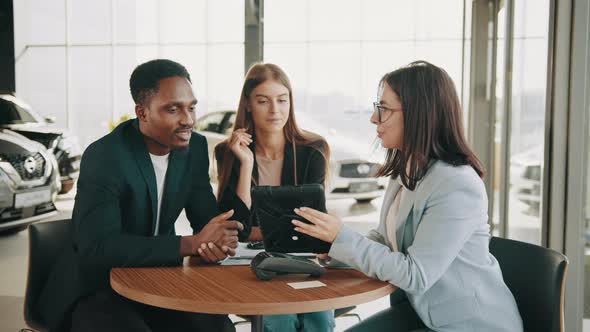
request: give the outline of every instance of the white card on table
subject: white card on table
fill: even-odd
[[[327,285],[319,281],[308,281],[306,282],[301,282],[287,283],[289,286],[295,289],[302,289],[309,288],[322,287]]]

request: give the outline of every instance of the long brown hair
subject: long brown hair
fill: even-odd
[[[311,146],[323,155],[326,163],[326,179],[328,174],[329,160],[330,150],[327,144],[317,145],[325,140],[319,135],[300,129],[297,124],[295,117],[292,89],[289,78],[286,74],[279,66],[269,63],[259,63],[251,66],[246,75],[241,94],[233,130],[244,128],[250,135],[255,136],[255,128],[251,112],[247,111],[250,95],[256,87],[268,80],[273,80],[288,88],[290,106],[288,118],[283,130],[284,135],[287,142],[297,145],[304,145]],[[226,146],[223,156],[222,163],[218,170],[218,201],[221,201],[222,196],[229,182],[230,177],[235,160],[235,156],[229,147],[229,138],[220,143]]]
[[[454,166],[465,165],[470,165],[482,179],[485,172],[483,165],[468,145],[464,133],[462,118],[462,109],[453,83],[446,71],[425,61],[415,61],[406,66],[384,75],[380,82],[380,89],[386,83],[397,95],[401,100],[404,125],[403,144],[402,149],[388,149],[384,166],[378,171],[377,176],[400,176],[403,184],[410,190],[414,190],[419,180],[425,175],[431,160],[441,160]]]

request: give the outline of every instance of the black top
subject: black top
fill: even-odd
[[[297,167],[297,176],[298,184],[324,184],[326,176],[326,162],[323,152],[327,150],[327,143],[323,140],[319,140],[309,145],[296,145]],[[219,201],[219,210],[224,211],[234,209],[234,214],[232,219],[239,221],[244,225],[244,230],[240,232],[239,238],[242,241],[246,240],[250,234],[252,226],[258,226],[257,218],[237,195],[236,190],[239,177],[240,161],[235,157],[228,184],[223,193],[221,201]],[[285,145],[283,164],[281,176],[281,185],[295,185],[293,146],[290,142]],[[222,142],[215,147],[215,157],[217,161],[217,169],[219,174],[221,174],[223,157],[228,147],[226,142]],[[254,186],[258,178],[258,171],[255,154],[255,147],[254,143],[249,146],[254,155],[253,180],[252,186]],[[255,205],[254,200],[251,205]]]
[[[139,130],[137,118],[122,123],[110,133],[89,146],[82,157],[80,174],[72,219],[73,233],[72,243],[65,248],[54,266],[38,302],[38,308],[47,324],[56,329],[67,311],[76,300],[101,288],[109,288],[109,272],[112,267],[132,267],[178,265],[182,263],[180,252],[180,237],[175,235],[174,223],[184,208],[194,233],[199,232],[219,211],[210,185],[208,171],[209,165],[206,138],[193,132],[188,148],[172,151],[170,155],[162,201],[158,236],[154,236],[157,212],[157,200],[156,177],[143,136]]]

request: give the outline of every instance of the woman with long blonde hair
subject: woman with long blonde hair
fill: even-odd
[[[215,147],[218,171],[218,202],[222,210],[235,210],[233,219],[240,221],[245,226],[240,235],[240,241],[262,241],[262,235],[256,223],[257,218],[251,210],[253,202],[250,194],[251,186],[262,185],[274,186],[304,184],[324,184],[326,176],[330,150],[327,143],[321,136],[300,129],[297,124],[294,110],[291,84],[285,72],[279,67],[273,64],[255,64],[249,70],[244,81],[233,132],[230,138]],[[263,320],[265,331],[332,331],[334,327],[333,311],[325,311],[302,314],[265,316]]]

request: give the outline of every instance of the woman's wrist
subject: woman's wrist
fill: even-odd
[[[240,160],[240,170],[241,172],[248,171],[252,171],[254,165],[254,161],[251,159],[249,160],[245,160],[247,161]]]

